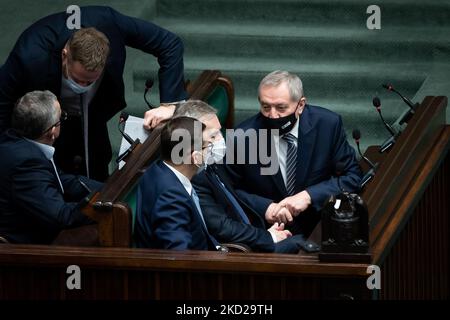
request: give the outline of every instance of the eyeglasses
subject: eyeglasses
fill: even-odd
[[[67,112],[65,111],[61,111],[61,113],[60,120],[58,121],[43,132],[43,134],[44,134],[50,130],[54,127],[56,127],[60,126],[63,121],[67,120],[68,116]]]

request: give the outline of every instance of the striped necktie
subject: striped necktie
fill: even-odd
[[[296,181],[297,155],[297,147],[295,143],[296,139],[295,136],[290,133],[281,136],[286,141],[287,145],[286,169],[286,188],[289,195],[293,195],[294,193]]]

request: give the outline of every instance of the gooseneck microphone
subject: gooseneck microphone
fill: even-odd
[[[373,106],[376,108],[385,127],[387,129],[391,136],[381,145],[379,150],[381,154],[387,150],[395,144],[398,133],[387,123],[382,115],[381,108],[381,103],[379,97],[374,97],[372,103],[373,101]]]
[[[374,177],[378,164],[373,164],[368,158],[363,155],[360,149],[360,144],[359,144],[361,136],[360,130],[356,129],[352,132],[353,139],[354,139],[357,146],[357,149],[359,154],[364,161],[368,164],[370,168],[368,172],[364,175],[361,181],[360,187],[362,188]]]
[[[402,125],[403,123],[407,123],[411,118],[414,115],[417,104],[415,106],[408,98],[404,96],[398,91],[390,84],[382,84],[382,87],[388,90],[389,91],[393,92],[400,96],[403,101],[407,104],[410,109],[407,113],[405,113],[403,117],[399,120],[399,124]]]
[[[125,112],[121,112],[118,125],[118,129],[121,134],[127,141],[130,145],[133,145],[135,141],[122,129],[121,124],[125,124],[129,116],[129,114]]]
[[[130,145],[130,147],[124,152],[120,155],[118,157],[116,160],[116,163],[119,163],[129,155],[136,146],[136,145],[140,143],[139,139],[134,140],[122,129],[121,125],[124,124],[127,120],[129,116],[129,114],[123,111],[120,115],[118,126],[119,131],[121,134],[127,141]]]
[[[144,98],[144,100],[149,108],[152,109],[156,107],[150,103],[147,98],[147,94],[153,86],[154,85],[154,81],[151,79],[147,79],[145,83]]]
[[[395,130],[386,122],[382,114],[381,109],[381,103],[379,98],[378,97],[374,97],[372,102],[374,107],[375,107],[379,114],[382,121],[386,128],[392,136],[395,136],[396,134]]]
[[[398,91],[390,84],[382,84],[383,87],[389,91],[393,92],[400,96],[403,101],[409,106],[412,111],[416,110],[415,109],[415,105],[411,102],[411,100],[404,96]]]

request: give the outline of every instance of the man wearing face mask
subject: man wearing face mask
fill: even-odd
[[[113,116],[126,107],[123,75],[125,64],[127,45],[157,57],[160,68],[158,73],[161,107],[146,111],[144,121],[147,129],[156,126],[160,120],[170,117],[175,107],[171,103],[184,100],[187,96],[184,89],[183,66],[183,44],[178,36],[149,22],[123,15],[109,7],[90,6],[81,8],[81,30],[69,30],[66,23],[70,15],[65,12],[57,13],[41,19],[22,33],[5,63],[0,69],[0,133],[10,126],[10,117],[14,102],[25,93],[34,90],[49,90],[57,96],[61,103],[62,109],[68,113],[66,127],[55,145],[55,161],[60,168],[69,173],[83,174],[98,180],[105,180],[108,176],[108,165],[112,156],[107,127],[107,123]]]
[[[220,131],[221,126],[216,114],[216,110],[204,102],[191,100],[179,106],[173,117],[186,116],[194,118],[205,124],[205,130],[210,138],[210,144],[207,150],[205,161],[202,168],[192,179],[192,183],[199,197],[202,211],[209,232],[220,242],[245,244],[255,251],[286,253],[298,253],[301,244],[302,238],[296,236],[292,237],[290,232],[284,229],[284,225],[276,222],[267,229],[264,220],[264,216],[261,216],[239,198],[230,183],[222,164],[226,151],[225,141]]]
[[[137,247],[183,250],[216,250],[220,247],[216,239],[209,233],[197,195],[191,184],[190,180],[207,161],[208,148],[214,138],[201,122],[189,117],[176,117],[168,121],[161,132],[161,159],[150,166],[142,177],[138,185],[137,194],[135,240]]]
[[[265,129],[270,130],[265,142],[238,146],[235,154],[244,152],[247,158],[251,151],[260,155],[260,145],[267,145],[269,152],[276,153],[274,159],[278,161],[278,169],[275,174],[264,175],[261,169],[265,166],[259,161],[255,164],[239,164],[235,163],[227,165],[228,172],[241,198],[258,212],[264,216],[269,224],[276,222],[285,223],[287,228],[294,234],[301,234],[308,237],[320,219],[319,211],[328,197],[341,193],[336,174],[337,163],[343,163],[344,169],[339,179],[341,187],[347,192],[358,192],[361,174],[356,158],[354,149],[348,144],[340,116],[327,109],[307,104],[301,80],[295,75],[285,71],[273,71],[260,82],[259,91],[260,112],[237,127],[244,131]],[[257,139],[264,139],[260,134]]]

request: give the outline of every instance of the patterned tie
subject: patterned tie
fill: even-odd
[[[295,143],[296,139],[295,136],[289,133],[282,136],[282,137],[287,143],[286,171],[286,188],[290,196],[294,194],[296,179],[297,157],[297,148]]]

